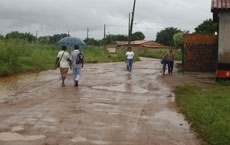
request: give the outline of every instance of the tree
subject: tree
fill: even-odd
[[[106,44],[112,44],[116,41],[127,41],[128,40],[128,36],[124,35],[119,35],[121,34],[116,35],[112,34],[110,34],[106,36],[105,40]]]
[[[21,34],[17,31],[12,31],[11,33],[7,33],[5,38],[8,39],[17,38],[21,39]]]
[[[203,23],[202,23],[195,28],[195,33],[199,33],[210,34],[215,34],[215,33],[217,30],[217,24],[216,24],[211,20],[213,19],[206,19],[208,20],[204,20]]]
[[[21,39],[26,40],[31,43],[31,42],[35,42],[36,41],[36,37],[34,36],[30,33],[21,33],[17,31],[13,31],[10,33],[6,34],[6,37],[4,38],[9,39]]]
[[[95,38],[87,38],[83,41],[86,42],[87,45],[94,45],[99,46],[100,44],[100,42],[99,41],[94,39]]]
[[[182,48],[183,44],[183,39],[182,41],[183,35],[185,33],[180,32],[175,34],[174,33],[173,39],[175,47],[176,48],[178,49]]]
[[[4,36],[0,34],[0,40],[3,40],[4,38]]]
[[[49,42],[50,40],[50,44],[57,44],[58,41],[63,38],[69,36],[68,34],[63,33],[61,34],[56,34],[50,37]]]
[[[42,36],[38,38],[38,42],[42,44],[49,44],[50,40],[50,36]]]
[[[143,33],[138,31],[138,32],[133,33],[132,36],[132,41],[139,40],[144,40],[145,38],[144,34]]]
[[[159,43],[161,43],[168,46],[174,46],[174,43],[173,38],[174,34],[181,32],[182,32],[182,31],[176,28],[171,27],[167,27],[169,28],[166,28],[157,33],[156,39],[155,41]]]
[[[36,41],[36,37],[34,36],[30,33],[26,33],[22,34],[24,39],[26,39],[28,42],[32,43],[30,42],[35,42]]]
[[[116,35],[116,41],[128,41],[128,36],[126,35]]]

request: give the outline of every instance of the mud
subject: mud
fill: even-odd
[[[196,138],[196,134],[191,130],[183,115],[177,112],[173,90],[177,85],[192,84],[204,85],[214,81],[214,74],[202,73],[178,73],[175,69],[172,75],[164,75],[160,74],[161,66],[159,59],[141,58],[141,61],[134,64],[132,74],[127,74],[125,62],[114,63],[86,64],[82,71],[81,80],[78,87],[74,87],[73,84],[71,72],[68,73],[65,87],[61,87],[61,83],[59,70],[51,70],[35,74],[26,74],[8,78],[1,78],[0,89],[0,144],[3,145],[200,145],[201,141]]]

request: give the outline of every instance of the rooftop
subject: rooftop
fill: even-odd
[[[212,0],[211,8],[211,12],[213,12],[213,21],[218,23],[219,19],[218,13],[221,11],[230,11],[230,0]]]
[[[212,6],[211,7],[212,11],[215,9],[223,10],[228,9],[230,9],[230,0],[212,0]]]

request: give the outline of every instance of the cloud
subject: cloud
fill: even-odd
[[[1,9],[0,10],[0,34],[4,35],[12,31],[29,32],[35,35],[37,30],[39,36],[51,35],[56,34],[65,33],[85,39],[87,36],[87,27],[89,30],[89,36],[98,39],[102,39],[104,35],[104,25],[106,29],[106,34],[123,34],[127,35],[128,31],[129,14],[133,8],[133,0],[77,0],[0,0]],[[144,33],[147,39],[155,39],[157,32],[167,27],[175,27],[182,30],[194,31],[194,28],[207,19],[212,18],[211,7],[211,0],[164,0],[160,1],[146,0],[136,0],[136,3],[133,32],[140,31]]]

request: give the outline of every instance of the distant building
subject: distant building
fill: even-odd
[[[134,41],[131,41],[131,47],[136,48],[168,48],[168,46],[163,45],[159,43],[155,42],[151,40],[138,40]],[[122,47],[126,46],[127,48],[128,44],[128,41],[116,41],[115,43],[116,47]]]
[[[138,48],[143,49],[141,48],[156,49],[165,49],[169,47],[162,44],[155,42],[151,40],[135,40],[137,41],[132,41],[131,43],[131,47],[134,48]],[[114,52],[115,53],[120,51],[121,49],[129,47],[128,46],[128,41],[117,41],[112,45],[107,45],[107,49],[111,52]]]

